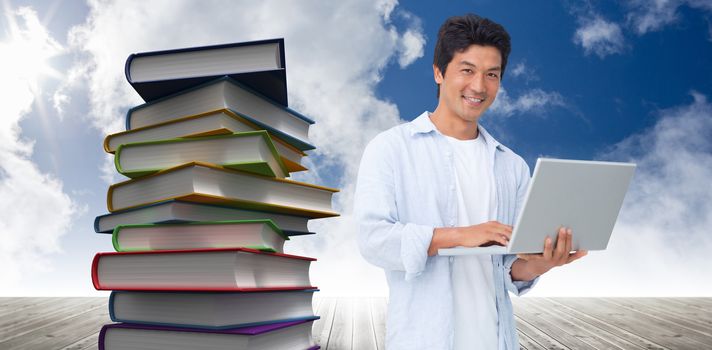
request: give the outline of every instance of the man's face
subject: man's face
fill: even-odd
[[[462,52],[456,52],[447,67],[444,76],[436,66],[434,66],[434,74],[436,82],[440,84],[439,108],[443,107],[448,116],[454,116],[469,122],[477,122],[479,118],[489,107],[494,101],[500,84],[501,68],[501,54],[497,48],[490,46],[472,45]]]

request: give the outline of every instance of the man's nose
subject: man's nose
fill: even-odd
[[[485,92],[485,87],[484,74],[482,74],[478,73],[473,76],[471,80],[469,85],[470,89],[477,93],[481,93]]]

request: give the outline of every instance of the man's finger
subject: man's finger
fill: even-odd
[[[572,233],[572,229],[568,227],[567,232],[567,244],[565,248],[565,255],[563,260],[562,263],[566,263],[567,259],[570,254],[572,250],[573,238]]]
[[[544,259],[549,260],[552,258],[553,251],[552,246],[552,240],[551,238],[547,236],[545,240],[543,256]]]
[[[567,238],[566,232],[563,228],[558,231],[558,238],[556,243],[554,252],[553,259],[555,263],[559,264],[563,262],[562,260],[566,258],[569,254],[564,252],[566,244]]]
[[[566,263],[570,263],[578,259],[587,255],[587,251],[585,250],[579,250],[569,256]]]

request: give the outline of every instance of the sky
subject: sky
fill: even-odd
[[[296,237],[285,245],[286,252],[316,257],[310,276],[323,295],[387,295],[383,271],[363,261],[356,246],[357,224],[351,214],[355,180],[363,147],[378,133],[436,107],[432,57],[438,28],[447,17],[472,12],[502,24],[512,36],[512,50],[496,102],[480,121],[500,141],[522,156],[533,170],[537,157],[630,161],[639,164],[607,250],[592,252],[586,258],[545,274],[529,296],[712,296],[712,280],[703,277],[712,267],[707,255],[712,249],[712,186],[708,186],[712,165],[712,0],[548,1],[510,2],[492,1],[452,1],[440,2],[380,0],[306,1],[36,1],[0,0],[0,161],[0,296],[100,296],[108,293],[93,290],[89,270],[94,253],[112,250],[109,235],[93,233],[93,218],[106,213],[106,192],[109,185],[123,180],[113,167],[113,159],[102,151],[102,140],[107,134],[122,131],[126,110],[143,102],[124,79],[124,61],[130,53],[281,37],[285,40],[290,107],[314,119],[309,138],[316,147],[305,161],[310,171],[292,176],[298,180],[342,189],[332,202],[342,217],[310,221],[311,236]]]

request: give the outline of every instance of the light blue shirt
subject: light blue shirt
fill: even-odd
[[[386,329],[386,349],[451,349],[453,344],[454,326],[451,272],[453,258],[442,256],[429,257],[427,253],[435,227],[455,227],[458,216],[455,180],[456,174],[451,146],[431,121],[427,111],[413,121],[392,128],[377,135],[366,147],[360,165],[355,195],[355,215],[360,227],[358,239],[361,253],[367,261],[384,269],[389,288],[389,299]],[[522,158],[492,138],[483,127],[479,126],[479,132],[483,136],[494,159],[496,217],[499,222],[512,226],[521,207],[530,179],[529,167]],[[512,305],[507,290],[519,296],[533,286],[537,280],[526,282],[512,281],[510,270],[516,255],[493,255],[492,260],[496,302],[498,313],[498,349],[519,349]]]

